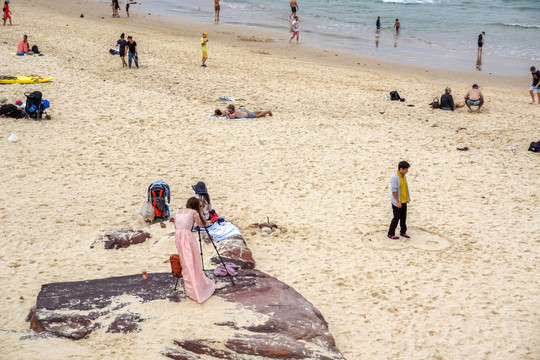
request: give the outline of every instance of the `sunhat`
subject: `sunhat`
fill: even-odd
[[[199,181],[196,185],[192,185],[192,189],[196,192],[195,193],[200,195],[203,194],[207,194],[208,192],[205,183],[201,181]]]
[[[204,36],[208,36],[208,33],[204,32],[203,35]]]
[[[8,101],[7,98],[3,97],[1,98],[0,99],[0,104],[4,104]]]

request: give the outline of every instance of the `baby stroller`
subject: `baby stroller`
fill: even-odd
[[[152,205],[154,209],[154,219],[159,218],[164,219],[168,219],[170,216],[170,211],[169,207],[166,203],[170,203],[170,189],[168,184],[162,181],[156,181],[149,186],[148,191],[148,200]]]

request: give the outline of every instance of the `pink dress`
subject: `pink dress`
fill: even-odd
[[[174,222],[176,231],[175,236],[175,240],[181,263],[182,269],[182,274],[184,282],[186,294],[191,298],[199,303],[206,301],[215,291],[215,283],[207,277],[202,270],[200,251],[195,237],[191,231],[195,222],[201,226],[203,226],[195,210],[189,209],[183,209],[177,211]]]

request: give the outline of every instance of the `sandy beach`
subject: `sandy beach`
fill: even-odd
[[[539,265],[540,199],[539,154],[526,151],[531,141],[539,141],[540,105],[530,105],[528,68],[521,78],[427,70],[287,43],[289,36],[236,26],[174,22],[171,18],[138,13],[133,5],[130,18],[111,19],[109,3],[19,0],[11,3],[13,26],[2,27],[0,45],[1,75],[36,75],[56,77],[51,83],[1,85],[0,97],[25,100],[23,93],[38,90],[51,102],[50,121],[0,118],[1,188],[5,200],[1,204],[0,298],[5,306],[0,323],[1,359],[118,359],[123,358],[158,359],[171,334],[197,333],[197,322],[219,318],[228,305],[212,298],[202,305],[191,303],[193,317],[189,321],[168,302],[145,310],[152,318],[140,333],[125,336],[98,331],[79,341],[46,338],[20,339],[33,333],[24,320],[43,284],[136,274],[144,268],[150,273],[170,270],[163,261],[176,251],[174,242],[154,241],[114,251],[89,247],[102,232],[119,227],[149,229],[137,212],[151,182],[164,179],[172,190],[171,210],[183,207],[197,180],[206,182],[216,211],[239,227],[260,269],[295,288],[321,311],[346,359],[540,359],[540,288]],[[385,237],[391,217],[390,178],[401,159],[412,164],[407,176],[412,199],[408,216],[410,240],[391,241]],[[478,83],[487,100],[482,113],[434,110],[427,105],[449,85],[459,103],[473,83]],[[252,110],[273,110],[273,116],[247,121],[231,121],[206,118],[229,103],[214,101],[219,96],[243,97],[237,104]],[[133,36],[139,47],[140,69],[122,69],[120,58],[109,53],[121,33]],[[288,231],[265,238],[248,226],[268,218]],[[46,56],[14,56],[16,45],[25,33]],[[207,68],[201,68],[200,37],[203,30],[209,33]],[[173,230],[170,224],[166,229],[150,228],[155,241]],[[391,90],[397,90],[406,102],[386,101]],[[6,139],[14,132],[20,139],[13,143]]]

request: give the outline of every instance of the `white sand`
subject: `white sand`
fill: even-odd
[[[96,236],[115,227],[146,228],[137,211],[150,183],[161,178],[172,186],[172,209],[182,207],[198,179],[206,182],[218,213],[235,222],[242,231],[260,269],[293,286],[323,313],[342,353],[349,359],[540,359],[540,285],[539,268],[540,198],[539,155],[526,151],[530,142],[539,140],[540,105],[529,105],[527,68],[520,80],[409,69],[286,44],[287,33],[273,42],[242,40],[236,36],[266,38],[253,31],[224,25],[167,25],[162,18],[133,14],[131,19],[111,19],[109,4],[54,2],[61,12],[35,1],[21,0],[12,4],[14,26],[2,28],[0,55],[3,75],[54,75],[52,84],[0,86],[0,97],[24,99],[23,92],[40,90],[51,103],[52,121],[0,119],[0,151],[2,156],[0,220],[2,239],[0,255],[0,299],[5,307],[0,322],[1,357],[8,359],[158,358],[161,345],[172,345],[172,338],[162,338],[173,328],[181,335],[195,325],[185,319],[161,317],[175,306],[161,302],[146,314],[161,321],[152,328],[148,322],[141,333],[123,336],[97,332],[78,342],[56,339],[18,340],[29,331],[25,318],[43,284],[134,274],[145,268],[150,272],[169,271],[164,261],[175,251],[174,243],[148,243],[115,251],[89,248]],[[408,176],[412,199],[408,217],[411,239],[392,244],[385,236],[391,217],[389,180],[401,159],[412,163]],[[487,100],[483,113],[470,115],[464,108],[451,112],[430,109],[426,104],[450,85],[459,100],[474,81],[480,84]],[[217,96],[243,96],[249,110],[272,109],[275,116],[241,123],[206,119],[218,105],[213,99]],[[133,35],[139,45],[141,70],[122,70],[119,58],[107,54],[121,32]],[[18,57],[11,55],[24,32],[46,54],[42,57]],[[264,238],[247,226],[251,223],[266,221],[266,217],[288,229],[286,234]],[[208,69],[200,68],[200,29],[210,32]],[[384,101],[391,90],[398,90],[407,103]],[[21,138],[15,144],[6,140],[13,132]],[[203,306],[206,311],[218,303],[213,298]],[[214,307],[205,322],[220,314]],[[455,150],[467,146],[467,153]]]

